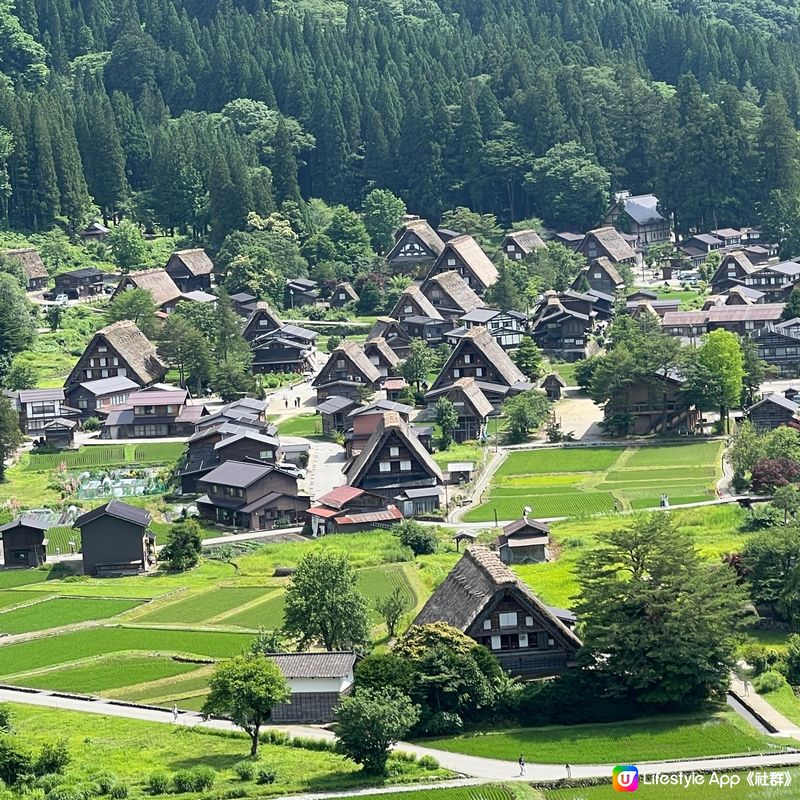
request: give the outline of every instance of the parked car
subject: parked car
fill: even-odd
[[[61,293],[56,295],[54,299],[54,303],[58,305],[66,306],[68,303],[68,297],[66,293]]]

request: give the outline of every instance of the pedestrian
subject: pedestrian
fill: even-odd
[[[520,776],[523,776],[525,774],[526,766],[525,760],[523,755],[521,754],[518,761],[520,769]]]
[[[572,775],[571,774],[571,766],[569,763],[565,764],[566,776],[567,779],[571,779]]]
[[[288,406],[289,402],[288,397],[285,397],[284,399],[285,409],[288,409]]]
[[[174,723],[177,723],[178,719],[179,713],[177,705],[174,705],[172,710],[173,720]]]
[[[746,679],[743,683],[744,691],[744,695],[745,697],[749,696],[749,692],[750,686],[749,682]]]

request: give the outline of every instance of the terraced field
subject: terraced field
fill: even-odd
[[[133,600],[76,598],[62,597],[47,600],[22,607],[0,612],[0,632],[10,635],[42,630],[94,620],[104,620],[118,615],[139,605],[139,601]]]
[[[161,607],[135,619],[137,623],[181,623],[190,624],[203,622],[264,596],[270,592],[274,592],[274,588],[262,587],[222,587],[193,595]]]
[[[721,441],[670,445],[653,445],[630,448],[617,447],[544,449],[510,453],[499,469],[483,503],[463,515],[466,522],[485,522],[515,519],[521,516],[525,507],[530,507],[537,517],[575,517],[622,510],[658,507],[662,493],[667,493],[671,506],[713,499],[715,483],[721,475]]]

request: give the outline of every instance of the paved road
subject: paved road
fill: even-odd
[[[563,765],[528,763],[525,777],[520,775],[516,763],[517,753],[509,753],[509,761],[475,757],[428,748],[403,742],[398,745],[399,750],[419,755],[432,755],[445,768],[457,773],[479,779],[485,782],[515,780],[553,781],[566,777]],[[133,719],[174,725],[171,711],[135,706],[118,705],[105,700],[59,696],[44,692],[28,692],[7,688],[0,688],[0,701],[11,702]],[[665,774],[695,770],[769,768],[800,765],[800,752],[757,755],[726,758],[706,758],[675,762],[638,763],[640,774]],[[236,729],[231,723],[223,720],[203,720],[198,714],[186,712],[179,715],[178,724],[190,727],[200,727],[231,731]],[[573,778],[596,777],[610,777],[614,764],[588,764],[572,766]],[[308,736],[321,739],[332,739],[333,733],[321,727],[298,726],[275,726],[293,736]]]

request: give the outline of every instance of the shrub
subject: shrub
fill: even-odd
[[[458,713],[446,711],[442,711],[427,716],[420,721],[417,727],[418,732],[422,735],[427,736],[446,736],[458,733],[463,729],[463,722]]]
[[[97,789],[97,793],[101,795],[106,795],[111,794],[112,790],[117,784],[117,777],[111,773],[102,773],[94,778]]]
[[[751,668],[754,675],[759,675],[771,669],[774,669],[780,660],[780,656],[778,652],[759,644],[751,644],[741,648],[741,657]]]
[[[79,786],[69,785],[60,785],[53,788],[48,795],[48,800],[86,800],[89,795],[85,789]]]
[[[432,756],[428,755],[424,755],[418,759],[418,764],[421,768],[429,770],[438,770],[440,766],[439,762]]]
[[[44,745],[34,765],[34,773],[37,775],[42,775],[54,773],[62,773],[70,761],[70,756],[66,744],[63,740],[53,743],[48,743]]]
[[[145,785],[149,794],[154,795],[161,795],[166,794],[169,790],[170,782],[169,777],[166,773],[160,772],[152,773],[147,779]]]
[[[777,691],[787,684],[786,678],[781,673],[774,670],[769,670],[756,677],[753,683],[755,690],[760,693],[767,693]]]
[[[123,800],[128,797],[129,791],[127,785],[122,783],[118,783],[112,787],[110,794],[111,798],[115,800]]]
[[[0,732],[8,733],[12,732],[12,713],[11,708],[8,704],[0,703]]]
[[[788,682],[793,686],[800,685],[800,635],[793,634],[788,637],[787,644],[787,650],[785,654],[785,675]]]
[[[32,771],[33,761],[30,751],[20,742],[14,739],[13,735],[0,735],[0,780],[8,785],[14,785],[20,777]]]
[[[274,769],[270,768],[262,768],[258,770],[256,782],[259,785],[270,785],[274,783],[276,779],[276,773]]]
[[[394,528],[393,532],[400,540],[403,545],[409,547],[415,555],[422,555],[435,553],[438,545],[438,543],[435,531],[430,526],[424,526],[412,520],[404,520]]]
[[[100,420],[96,417],[93,416],[86,419],[82,424],[83,430],[87,432],[91,432],[99,430],[101,426]]]
[[[35,786],[41,789],[45,794],[49,794],[54,788],[60,784],[63,780],[62,776],[51,774],[47,774],[37,778],[35,782]]]
[[[252,780],[255,774],[255,764],[251,761],[244,760],[246,761],[241,761],[234,765],[234,770],[238,777],[242,781],[248,781]]]

